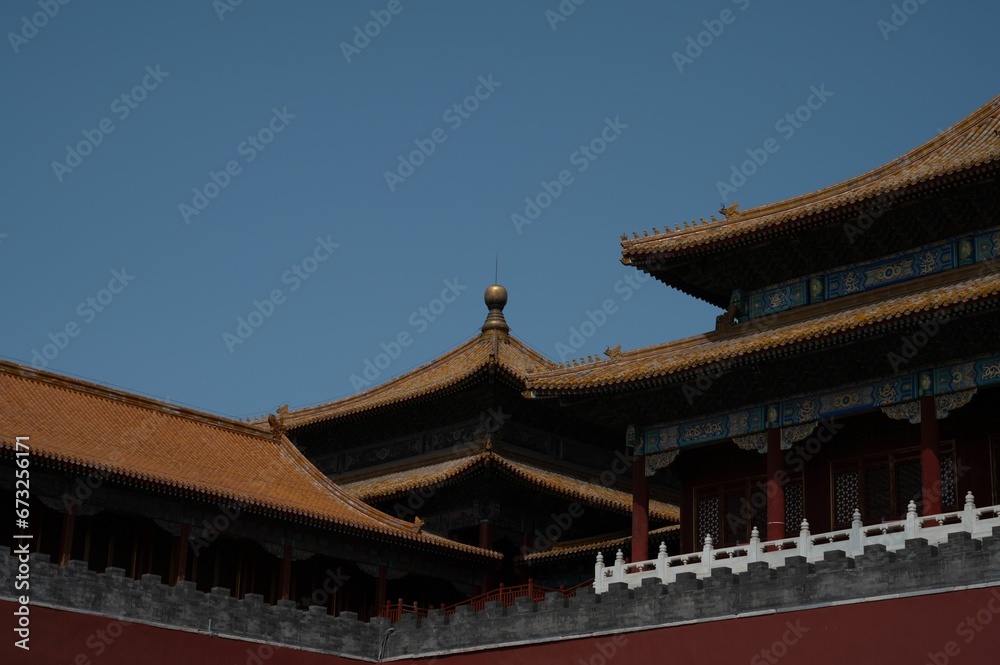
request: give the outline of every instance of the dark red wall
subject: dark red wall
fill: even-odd
[[[461,665],[496,663],[505,665],[528,664],[592,665],[646,663],[807,663],[811,665],[854,663],[906,663],[914,665],[977,664],[996,663],[1000,652],[1000,588],[981,589],[712,622],[594,638],[403,662]],[[32,625],[31,652],[14,649],[11,630],[4,628],[0,659],[3,664],[86,665],[131,665],[135,663],[207,664],[330,665],[360,662],[285,648],[274,648],[267,659],[268,646],[130,623],[98,654],[97,630],[107,630],[112,620],[98,616],[36,608],[31,609]],[[0,601],[3,624],[10,626],[13,603]]]

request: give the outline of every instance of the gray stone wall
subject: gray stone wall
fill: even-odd
[[[508,608],[492,602],[480,613],[465,607],[450,617],[435,609],[422,621],[409,614],[393,626],[386,643],[386,657],[430,654],[457,649],[483,648],[529,641],[544,641],[606,631],[611,632],[781,608],[786,609],[895,594],[915,593],[1000,581],[1000,527],[989,537],[978,541],[965,533],[952,534],[946,544],[931,547],[922,539],[907,541],[905,549],[890,554],[883,546],[866,547],[864,555],[849,559],[843,552],[829,552],[824,561],[809,565],[802,557],[788,556],[784,566],[771,569],[766,562],[751,564],[748,572],[735,575],[727,568],[714,569],[712,576],[701,581],[689,573],[679,575],[677,582],[664,586],[654,579],[645,579],[642,587],[631,591],[619,583],[600,596],[587,589],[569,600],[554,592],[537,604],[524,597]],[[171,587],[161,584],[157,575],[137,580],[126,579],[122,570],[111,568],[99,575],[77,561],[60,570],[43,555],[33,555],[31,560],[32,602],[66,608],[85,610],[119,618],[207,631],[224,634],[298,646],[352,657],[375,658],[389,624],[384,620],[361,623],[352,612],[334,618],[317,606],[306,612],[295,609],[289,601],[267,606],[256,594],[237,601],[224,588],[201,594],[190,582]],[[0,596],[11,598],[16,561],[7,549],[0,549]]]

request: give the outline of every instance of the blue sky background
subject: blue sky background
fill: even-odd
[[[562,22],[546,17],[560,2],[401,2],[402,9],[349,63],[340,47],[390,2],[244,2],[221,16],[212,1],[68,3],[35,32],[22,23],[41,10],[37,1],[15,0],[0,8],[2,112],[3,217],[0,221],[0,270],[5,304],[0,356],[26,363],[70,323],[79,331],[47,362],[48,368],[232,416],[256,415],[287,401],[295,408],[353,393],[351,378],[403,331],[413,339],[378,377],[378,382],[417,366],[477,333],[486,313],[482,298],[499,254],[500,281],[511,292],[506,317],[517,337],[550,357],[606,298],[619,308],[576,355],[598,353],[607,346],[640,347],[710,330],[719,311],[650,280],[628,299],[614,286],[631,272],[620,264],[619,234],[711,215],[721,207],[717,181],[772,136],[781,147],[733,196],[743,209],[808,192],[871,169],[919,145],[1000,93],[998,82],[1000,4],[990,1],[904,3],[912,13],[893,31],[891,2],[617,2],[588,0]],[[510,218],[565,168],[574,179],[537,219],[518,233]],[[438,127],[448,138],[391,192],[384,174]],[[231,159],[242,169],[189,224],[178,210]],[[286,298],[252,335],[230,351],[223,337],[277,288]],[[834,94],[788,139],[775,130],[775,122],[805,102],[813,85]],[[115,125],[78,167],[57,177],[52,167],[106,117]],[[600,134],[608,117],[629,125],[583,173],[571,155]],[[267,125],[276,107],[296,117],[249,163],[238,145]],[[296,291],[282,276],[313,253],[319,236],[341,244]],[[110,104],[142,82],[148,66],[169,74],[123,120]],[[455,129],[442,115],[491,75],[500,85]],[[674,58],[725,9],[733,20],[680,72]],[[424,331],[410,317],[439,296],[447,279],[467,287]],[[135,278],[98,314],[79,308],[123,268]]]

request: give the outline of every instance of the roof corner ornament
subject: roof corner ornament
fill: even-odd
[[[716,317],[716,326],[715,331],[724,333],[733,331],[738,327],[739,303],[735,301],[731,301],[724,313]]]
[[[617,358],[622,355],[621,344],[619,344],[614,347],[606,347],[604,354],[609,358]]]
[[[287,430],[285,423],[285,417],[289,408],[289,404],[287,403],[277,408],[277,415],[268,413],[267,420],[272,432],[272,437],[276,440],[282,439]]]
[[[730,206],[725,206],[720,208],[719,212],[725,217],[727,221],[735,221],[739,217],[738,202],[734,201]]]
[[[414,518],[414,524],[416,533],[420,534],[426,521],[415,515]]]

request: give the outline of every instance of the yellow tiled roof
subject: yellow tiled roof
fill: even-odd
[[[522,386],[529,371],[557,367],[553,362],[510,335],[500,335],[494,332],[486,332],[476,336],[452,350],[419,367],[376,387],[346,398],[316,406],[291,411],[286,415],[285,426],[293,428],[354,414],[457,388],[480,372],[492,366],[507,374]]]
[[[911,316],[1000,295],[1000,273],[981,274],[984,266],[971,266],[959,270],[978,275],[935,288],[919,290],[919,281],[886,289],[913,289],[912,293],[851,307],[852,296],[840,299],[845,308],[829,312],[841,302],[835,301],[811,305],[775,316],[776,325],[735,337],[709,333],[647,348],[624,352],[618,357],[531,375],[528,384],[528,393],[533,396],[602,391],[623,384],[656,379],[722,362],[731,362],[785,347],[832,338],[850,332],[858,332]],[[859,294],[871,301],[871,295]],[[804,318],[818,311],[823,313]]]
[[[32,458],[48,460],[75,473],[103,473],[154,490],[165,490],[211,501],[224,502],[379,536],[387,540],[495,559],[495,553],[418,532],[415,526],[376,510],[342,490],[319,471],[284,437],[277,439],[255,427],[121,391],[0,360],[0,449],[13,450],[16,436],[28,436]]]
[[[622,240],[622,263],[629,264],[641,261],[642,257],[680,254],[745,236],[762,234],[788,223],[870,199],[974,167],[996,161],[1000,155],[1000,95],[957,124],[919,147],[891,162],[864,174],[821,190],[782,201],[738,212],[737,216],[676,231],[662,231],[649,236]]]
[[[357,498],[365,501],[374,502],[397,496],[416,489],[439,485],[460,478],[466,473],[483,466],[493,466],[511,476],[552,493],[584,503],[621,513],[631,513],[633,499],[629,493],[573,476],[564,472],[548,469],[489,450],[473,455],[357,481],[343,483],[342,488]],[[654,519],[675,522],[679,520],[679,510],[674,506],[651,498],[649,505],[649,515]]]
[[[589,553],[595,556],[598,551],[606,551],[610,549],[624,549],[632,543],[631,535],[606,534],[594,538],[570,541],[565,543],[554,543],[550,550],[542,552],[534,552],[517,558],[521,561],[531,564],[546,563],[575,556]],[[665,540],[668,535],[679,532],[680,525],[670,525],[648,531],[649,540],[655,542],[658,537]],[[656,552],[651,550],[650,555],[655,557]],[[614,561],[605,561],[606,565],[610,565]]]

